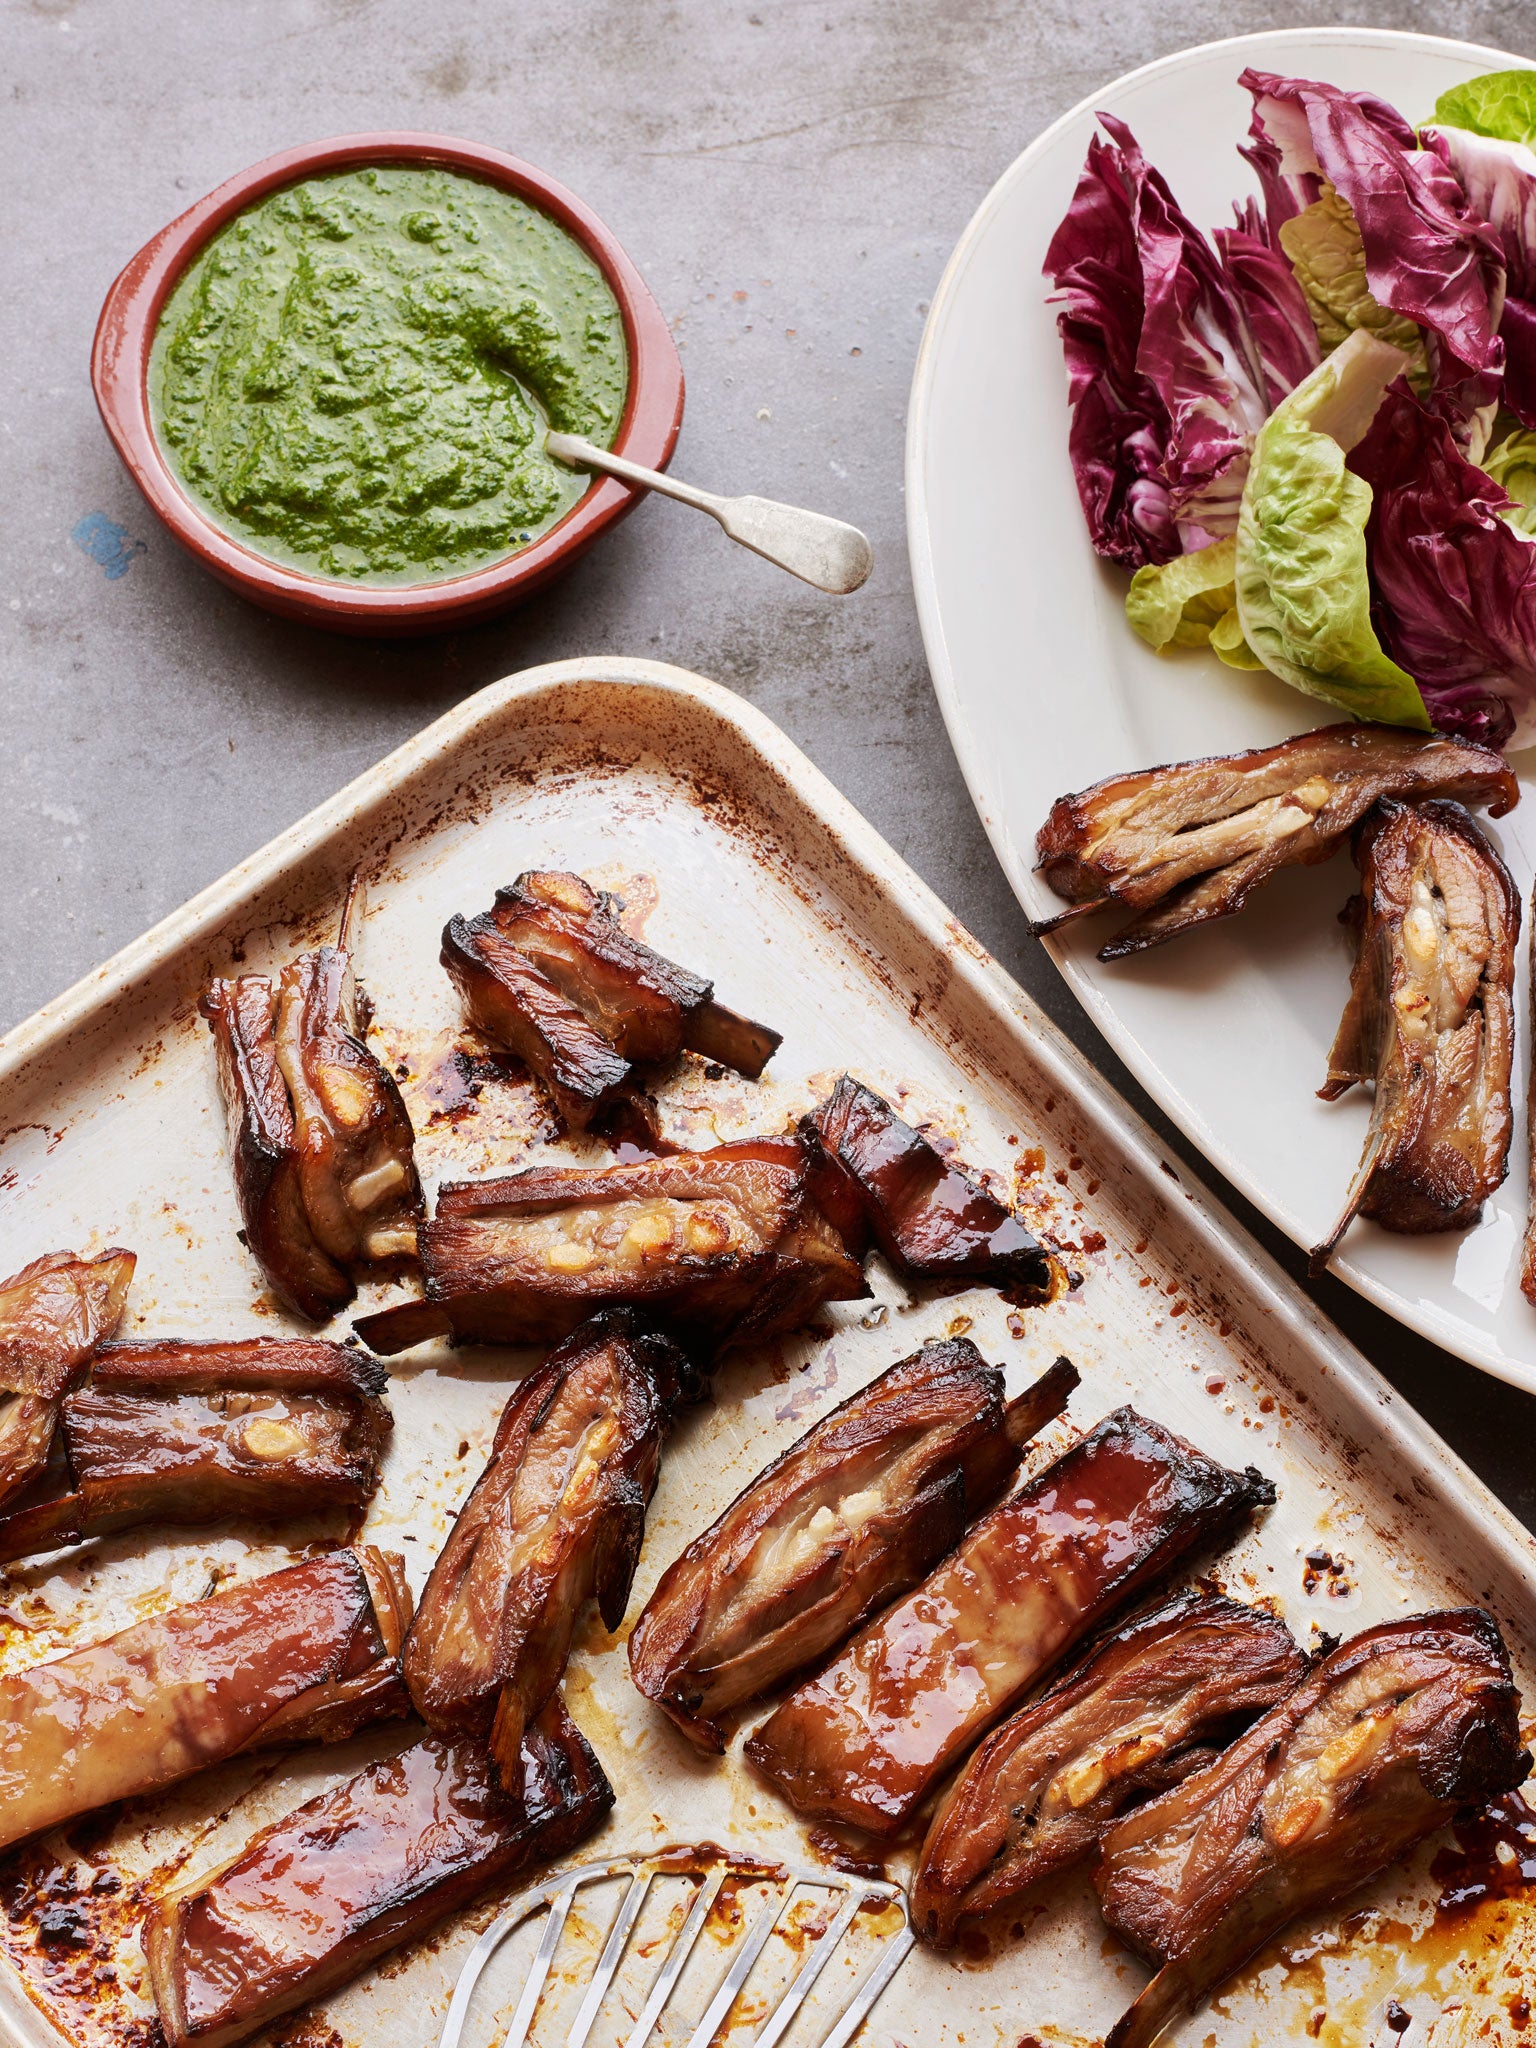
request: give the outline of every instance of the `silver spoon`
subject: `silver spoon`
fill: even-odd
[[[552,431],[546,437],[547,452],[566,464],[595,469],[653,490],[709,513],[732,539],[812,585],[833,594],[849,594],[865,583],[873,565],[873,552],[866,535],[848,523],[757,496],[725,498],[698,489],[612,453],[576,435]]]

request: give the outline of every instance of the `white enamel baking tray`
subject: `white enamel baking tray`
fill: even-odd
[[[913,1297],[878,1270],[875,1301],[831,1310],[829,1331],[763,1347],[721,1367],[713,1405],[688,1415],[669,1443],[630,1616],[684,1541],[808,1421],[925,1338],[965,1328],[1017,1386],[1064,1350],[1084,1373],[1071,1420],[1081,1428],[1127,1397],[1231,1464],[1257,1463],[1280,1484],[1280,1505],[1218,1565],[1232,1591],[1275,1600],[1303,1642],[1429,1605],[1474,1598],[1499,1614],[1536,1704],[1536,1551],[1523,1531],[1206,1195],[1184,1181],[1150,1135],[822,777],[760,714],[715,685],[651,662],[603,659],[547,666],[483,690],[0,1043],[0,1240],[5,1270],[52,1246],[130,1245],[141,1259],[125,1327],[133,1333],[233,1334],[281,1328],[239,1243],[207,1036],[193,1006],[210,971],[264,967],[320,935],[355,864],[374,879],[359,964],[377,1008],[376,1044],[397,1072],[417,1123],[425,1180],[514,1167],[546,1142],[529,1086],[494,1080],[465,1102],[454,998],[436,963],[440,926],[528,865],[569,865],[624,894],[651,942],[715,977],[723,998],[782,1027],[785,1042],[762,1085],[710,1079],[696,1063],[663,1090],[667,1126],[688,1143],[782,1126],[847,1066],[937,1126],[1057,1233],[1083,1283],[1052,1307],[1020,1314],[986,1291]],[[403,1736],[394,1729],[336,1750],[231,1765],[27,1852],[30,1878],[117,1873],[123,1889],[84,1894],[95,1946],[47,1953],[13,1868],[0,1899],[0,2021],[25,2048],[146,2048],[152,2036],[135,1920],[143,1893],[210,1867],[269,1819]],[[1414,2015],[1417,2041],[1514,2040],[1508,1986],[1536,1969],[1536,1917],[1514,1908],[1483,1908],[1452,1945],[1431,1929],[1428,1853],[1354,1902],[1350,1919],[1301,1924],[1179,2037],[1188,2042],[1370,2041],[1390,1994]],[[1027,1911],[1023,1934],[988,1961],[911,1959],[862,2036],[880,2048],[988,2048],[1096,2042],[1141,1981],[1140,1967],[1107,1940],[1078,1878]],[[619,1806],[599,1844],[616,1849],[707,1838],[814,1861],[819,1846],[734,1759],[706,1765],[629,1687],[622,1646],[591,1621],[579,1637],[566,1692],[616,1786]],[[336,1527],[257,1537],[240,1529],[125,1535],[9,1575],[0,1592],[0,1668],[18,1668],[232,1576],[273,1568]],[[413,1354],[394,1381],[395,1438],[365,1536],[404,1551],[418,1585],[480,1463],[520,1355],[487,1350]],[[437,2038],[455,1972],[494,1899],[279,2031],[291,2048],[425,2048]],[[511,1968],[491,1983],[468,2037],[488,2047],[507,2020]],[[1058,1423],[1036,1457],[1067,1440]]]
[[[1066,378],[1042,258],[1071,197],[1100,108],[1124,118],[1191,218],[1204,229],[1231,221],[1231,203],[1257,187],[1236,146],[1246,135],[1252,101],[1236,82],[1245,65],[1374,91],[1423,121],[1444,89],[1481,72],[1530,62],[1499,50],[1389,29],[1342,27],[1268,31],[1180,51],[1101,87],[1043,132],[1001,176],[961,236],[933,301],[914,377],[908,421],[907,506],[914,587],[936,692],[974,803],[1025,914],[1040,919],[1063,906],[1033,873],[1034,836],[1055,798],[1123,770],[1270,743],[1341,716],[1264,674],[1239,675],[1203,652],[1161,659],[1131,633],[1122,611],[1128,576],[1096,558],[1084,527],[1067,450]],[[1104,965],[1094,955],[1116,919],[1092,917],[1044,942],[1078,999],[1149,1094],[1225,1176],[1299,1245],[1323,1240],[1342,1205],[1370,1116],[1368,1089],[1327,1105],[1316,1098],[1349,984],[1350,944],[1336,917],[1356,879],[1346,853],[1324,866],[1279,877],[1240,916],[1133,959]],[[1518,1291],[1518,1258],[1526,1211],[1527,1146],[1518,1129],[1506,1182],[1471,1232],[1403,1239],[1362,1221],[1346,1237],[1331,1270],[1408,1327],[1495,1375],[1536,1393],[1536,1314]],[[1490,831],[1527,902],[1536,865],[1536,753],[1516,755],[1525,800]],[[1524,1101],[1530,1033],[1518,1032],[1517,1100]],[[1528,1017],[1527,963],[1521,943],[1516,1015]]]

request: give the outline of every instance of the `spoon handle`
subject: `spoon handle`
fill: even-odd
[[[815,587],[834,594],[850,594],[865,582],[873,565],[873,552],[866,536],[850,524],[813,512],[755,496],[723,498],[632,462],[575,435],[551,431],[545,442],[549,453],[567,464],[595,469],[658,492],[703,511],[715,518],[729,537]]]

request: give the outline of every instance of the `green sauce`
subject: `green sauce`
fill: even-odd
[[[434,168],[378,167],[315,178],[277,192],[234,218],[196,257],[166,302],[151,355],[150,396],[158,437],[178,480],[216,524],[267,557],[310,572],[361,583],[417,583],[467,572],[517,551],[561,518],[590,485],[543,451],[546,425],[611,444],[623,411],[629,369],[619,307],[596,263],[555,221],[506,190],[461,173]]]

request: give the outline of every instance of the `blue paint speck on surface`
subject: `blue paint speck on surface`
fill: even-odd
[[[115,580],[125,575],[136,557],[147,552],[147,544],[141,540],[130,540],[127,529],[98,510],[81,518],[72,530],[72,539],[81,550],[102,567],[107,580]]]

